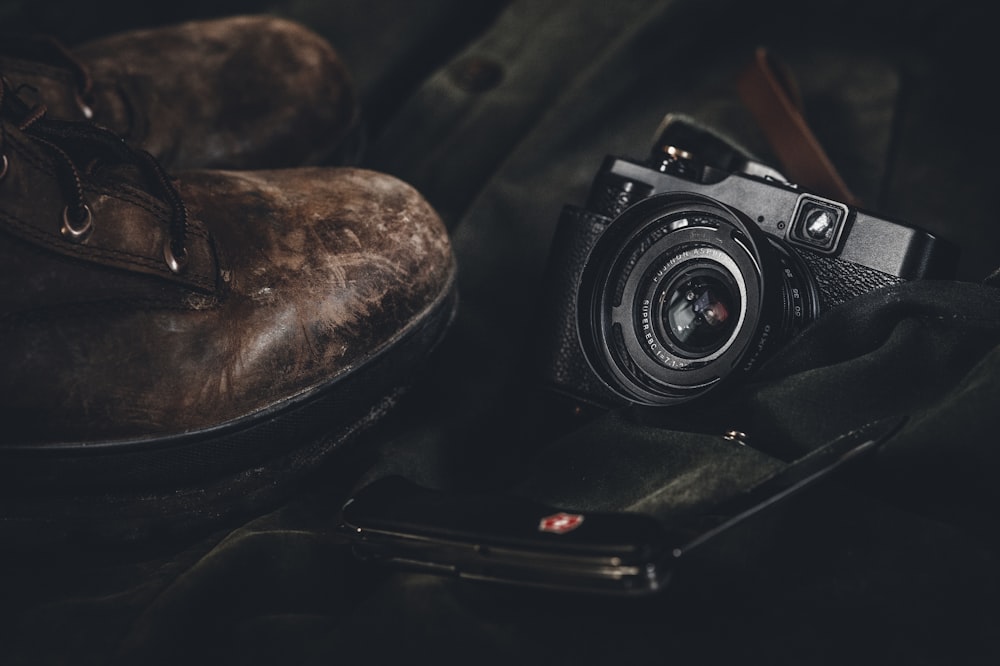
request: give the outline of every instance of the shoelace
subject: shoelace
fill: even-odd
[[[60,121],[46,117],[46,107],[42,104],[29,107],[4,78],[0,90],[0,117],[14,125],[29,138],[53,155],[60,188],[68,202],[63,214],[63,234],[72,241],[83,242],[89,237],[93,222],[91,210],[86,201],[81,173],[78,164],[86,164],[84,172],[93,171],[97,164],[127,164],[137,168],[147,186],[170,206],[172,212],[169,233],[170,239],[164,248],[164,259],[172,272],[180,272],[187,261],[186,244],[187,210],[169,175],[151,154],[143,150],[131,148],[114,132],[89,122]],[[4,151],[7,143],[6,128],[0,123],[0,180],[5,175],[10,164]]]
[[[87,68],[56,38],[48,35],[31,35],[3,34],[0,43],[3,54],[36,62],[42,62],[68,70],[74,78],[76,85],[75,101],[88,121],[94,117],[92,93],[93,81]]]

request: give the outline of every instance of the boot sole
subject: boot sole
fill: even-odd
[[[210,429],[154,438],[33,445],[0,445],[0,543],[19,547],[71,542],[135,541],[208,529],[236,516],[244,516],[287,497],[292,486],[387,415],[419,375],[430,352],[440,344],[456,312],[458,299],[454,273],[447,287],[423,313],[351,371],[319,387],[248,416]]]

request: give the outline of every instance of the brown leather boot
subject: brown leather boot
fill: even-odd
[[[189,171],[172,180],[149,154],[133,150],[113,134],[89,123],[51,121],[3,87],[0,109],[0,447],[0,535],[51,521],[52,539],[80,530],[114,538],[143,536],[174,520],[194,526],[272,497],[365,426],[378,420],[394,403],[446,329],[455,307],[454,262],[445,226],[419,193],[391,176],[355,168],[315,167],[265,171]]]
[[[346,152],[354,150],[359,117],[357,96],[347,68],[330,44],[317,34],[296,22],[264,15],[251,15],[188,22],[172,26],[132,31],[95,40],[70,50],[51,37],[5,38],[0,45],[0,69],[23,98],[46,104],[49,117],[68,120],[90,119],[124,137],[129,144],[150,151],[167,169],[198,168],[278,168],[349,160]]]

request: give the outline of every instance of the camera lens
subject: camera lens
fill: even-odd
[[[729,340],[734,329],[740,304],[731,279],[718,273],[708,266],[702,266],[696,269],[685,270],[668,288],[662,291],[657,301],[659,331],[665,338],[670,340],[679,353],[695,358],[717,351]]]
[[[578,311],[582,345],[591,368],[614,391],[631,402],[648,405],[667,405],[691,400],[723,384],[724,380],[748,373],[815,315],[815,286],[807,270],[782,241],[769,237],[740,213],[710,198],[692,194],[653,195],[629,208],[616,218],[597,242],[583,270]]]

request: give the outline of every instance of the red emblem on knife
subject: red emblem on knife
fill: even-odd
[[[538,530],[542,532],[550,532],[558,534],[564,534],[573,530],[580,526],[584,520],[584,516],[579,514],[572,514],[560,512],[543,518],[539,522]]]

